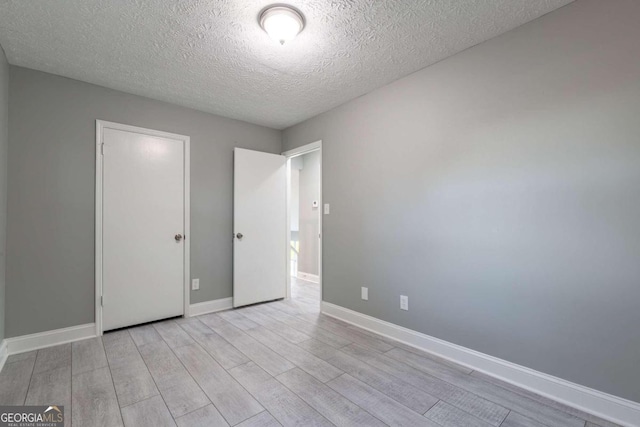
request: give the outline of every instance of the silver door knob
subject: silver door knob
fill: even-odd
[[[175,240],[178,242],[180,242],[182,240],[183,236],[180,234],[176,234],[175,236]]]
[[[243,238],[243,234],[241,233],[237,233],[236,236],[239,240]]]

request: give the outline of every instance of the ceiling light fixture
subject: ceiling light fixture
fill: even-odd
[[[295,9],[286,5],[272,5],[263,10],[259,17],[260,25],[271,38],[277,41],[282,45],[286,42],[293,40],[303,29],[305,24],[303,15]]]

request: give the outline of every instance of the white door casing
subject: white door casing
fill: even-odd
[[[322,185],[322,176],[323,172],[322,161],[322,140],[319,140],[281,153],[287,160],[316,151],[320,151],[320,168],[319,185],[320,193],[319,208],[321,211],[318,218],[319,236],[318,261],[318,279],[320,291],[320,298],[319,305],[323,300],[323,284],[322,280],[323,250],[323,223],[324,207]],[[287,209],[286,244],[285,251],[287,255],[286,259],[287,267],[287,271],[291,271],[290,258],[290,243],[291,239],[290,222],[290,215],[292,199],[289,183],[291,170],[290,166],[290,162],[287,162]],[[287,298],[291,298],[291,277],[287,274]]]
[[[286,246],[287,213],[286,208],[286,160],[284,156],[237,148],[234,151],[234,227],[233,306],[237,307],[286,297],[287,257],[283,250]]]
[[[188,175],[189,137],[98,121],[97,126],[99,175],[97,180],[96,275],[97,292],[102,298],[97,303],[97,333],[108,330],[185,314],[188,305],[189,245],[185,238],[189,238],[188,198],[189,184]]]

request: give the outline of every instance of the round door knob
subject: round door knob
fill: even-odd
[[[182,240],[183,236],[180,234],[176,234],[175,236],[175,240],[178,242],[180,242]]]
[[[241,233],[237,233],[236,236],[238,239],[242,239],[243,238],[243,234]]]

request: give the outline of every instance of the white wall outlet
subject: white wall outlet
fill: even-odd
[[[366,287],[361,287],[361,299],[364,300],[368,300],[368,288]]]
[[[400,307],[403,311],[404,310],[408,311],[408,296],[402,295],[400,297]]]
[[[327,203],[325,203],[324,206],[324,215],[329,215],[330,213],[330,205]]]
[[[192,290],[199,290],[200,286],[199,285],[199,279],[192,279]]]

